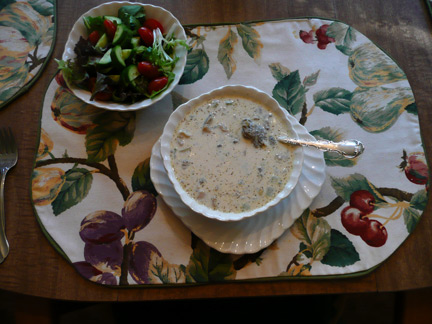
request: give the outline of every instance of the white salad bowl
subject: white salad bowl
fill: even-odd
[[[81,36],[87,37],[87,31],[84,22],[84,17],[93,16],[116,16],[120,7],[127,5],[140,5],[145,9],[146,17],[158,20],[164,28],[165,32],[172,32],[176,39],[182,40],[186,40],[186,34],[181,24],[176,17],[162,7],[137,2],[115,1],[105,3],[91,9],[82,15],[74,24],[66,42],[64,51],[62,57],[62,61],[73,60],[76,56],[74,48]],[[141,109],[150,106],[159,101],[173,90],[180,80],[186,64],[187,54],[187,49],[183,46],[177,45],[175,49],[175,56],[180,57],[173,70],[175,77],[167,89],[152,99],[147,99],[130,104],[125,104],[109,101],[90,100],[91,96],[90,92],[79,88],[75,86],[65,78],[66,83],[76,97],[91,105],[109,110],[124,111],[129,111]]]
[[[286,147],[291,152],[292,170],[289,178],[282,190],[278,192],[274,198],[266,203],[254,209],[233,212],[229,211],[222,211],[208,207],[194,198],[184,189],[176,175],[174,168],[174,162],[171,158],[172,144],[172,140],[176,138],[176,130],[179,124],[184,118],[190,112],[197,107],[215,98],[222,97],[242,97],[254,101],[268,109],[271,114],[278,117],[286,125],[287,135],[298,139],[298,135],[293,126],[297,121],[270,96],[266,93],[253,87],[238,85],[231,85],[218,88],[203,94],[179,106],[170,116],[165,126],[160,139],[161,145],[161,156],[168,176],[180,198],[187,206],[197,213],[209,218],[215,219],[221,221],[238,221],[264,212],[271,207],[277,204],[292,192],[297,183],[302,171],[303,159],[303,147]],[[258,149],[250,141],[250,146],[245,147],[250,150]],[[237,160],[230,161],[228,156],[227,164],[232,163],[237,163]],[[223,179],[211,180],[214,181],[223,181]]]

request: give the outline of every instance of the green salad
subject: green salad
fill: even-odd
[[[128,104],[154,97],[166,90],[175,77],[173,70],[179,58],[175,54],[175,47],[179,45],[188,47],[185,41],[176,39],[170,31],[166,33],[161,23],[153,18],[146,17],[145,8],[139,5],[126,5],[118,9],[118,16],[108,16],[84,17],[84,21],[87,31],[86,37],[81,36],[74,48],[76,56],[73,60],[57,61],[65,79],[69,82],[80,88],[91,92],[91,100],[111,101]]]

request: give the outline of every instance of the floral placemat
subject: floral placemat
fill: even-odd
[[[22,1],[8,0],[0,1],[0,109],[4,107],[10,102],[29,89],[33,83],[37,80],[53,50],[55,42],[56,24],[56,0],[28,0]]]
[[[350,277],[367,273],[386,260],[414,230],[428,201],[428,171],[421,139],[416,104],[409,84],[404,73],[394,61],[358,31],[339,21],[312,18],[236,24],[186,27],[190,49],[185,70],[180,83],[172,94],[150,108],[130,113],[104,111],[85,104],[74,97],[65,86],[60,75],[56,75],[47,90],[41,111],[40,140],[32,180],[32,196],[36,215],[46,236],[61,254],[87,279],[102,284],[116,286],[133,286],[151,284],[185,284],[252,279],[256,280],[273,279]],[[242,84],[256,87],[272,96],[316,138],[334,140],[353,138],[362,141],[366,148],[364,153],[352,161],[333,153],[324,153],[326,180],[319,194],[282,236],[262,250],[243,255],[224,253],[210,247],[190,231],[165,203],[150,179],[150,157],[169,115],[178,105],[202,93],[227,84]]]

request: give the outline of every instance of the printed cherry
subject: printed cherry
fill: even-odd
[[[321,49],[325,49],[329,43],[334,42],[335,42],[335,39],[327,36],[327,30],[329,26],[330,25],[324,24],[316,31],[316,37],[318,42],[317,46]]]
[[[357,208],[365,214],[369,214],[373,212],[374,208],[375,198],[369,191],[365,190],[360,190],[353,192],[350,197],[350,206]]]
[[[313,30],[312,30],[308,32],[301,30],[299,34],[300,38],[304,41],[303,42],[310,44],[314,43],[314,39]]]
[[[369,226],[369,219],[366,217],[364,217],[364,213],[357,208],[351,206],[347,206],[342,210],[341,215],[342,224],[346,230],[350,233],[354,235],[360,235],[365,232],[365,231]]]
[[[360,236],[367,244],[373,247],[378,247],[382,246],[386,243],[388,235],[386,229],[379,221],[375,220],[370,220],[367,228]]]

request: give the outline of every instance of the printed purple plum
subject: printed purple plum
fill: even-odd
[[[117,280],[115,276],[111,273],[108,272],[104,273],[94,267],[89,263],[84,261],[79,261],[81,262],[76,262],[73,264],[77,271],[84,277],[92,281],[103,284],[108,285],[117,285]]]
[[[84,249],[84,256],[85,260],[97,269],[103,272],[109,272],[117,274],[120,274],[121,270],[121,266],[123,259],[123,245],[120,240],[105,244],[96,244],[86,243]]]
[[[131,258],[129,264],[129,272],[132,277],[136,283],[141,284],[145,284],[150,283],[149,278],[149,273],[150,263],[155,253],[160,258],[161,254],[155,246],[148,242],[140,241],[133,244],[131,251]]]
[[[155,214],[157,207],[157,203],[156,198],[152,194],[148,192],[143,190],[139,190],[134,192],[128,197],[122,210],[122,214],[124,221],[126,227],[129,233],[136,232],[147,226],[152,219]]]
[[[90,280],[95,281],[95,277],[99,276],[102,272],[94,267],[89,263],[84,261],[74,262],[73,264],[76,269],[81,275]]]
[[[106,272],[104,273],[103,273],[99,276],[98,277],[96,281],[98,283],[106,285],[118,285],[117,278],[114,274]]]
[[[107,211],[96,211],[86,216],[81,223],[81,227],[79,233],[81,238],[85,243],[102,244],[108,243],[119,240],[124,237],[124,232],[122,231],[125,227],[123,218],[119,215],[113,212]]]

